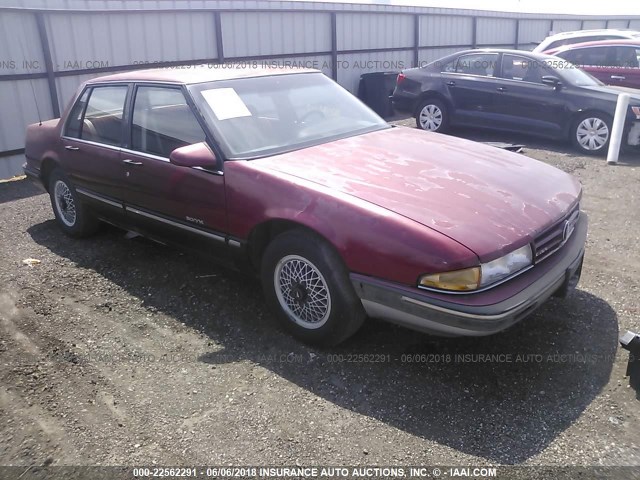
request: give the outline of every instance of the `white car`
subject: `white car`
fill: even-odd
[[[585,30],[564,32],[549,36],[542,41],[532,52],[540,53],[562,46],[571,44],[595,41],[617,39],[640,39],[640,31],[633,30],[613,29],[596,29],[592,30]]]

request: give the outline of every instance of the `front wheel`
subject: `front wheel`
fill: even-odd
[[[573,143],[582,153],[590,155],[596,155],[601,154],[607,151],[610,140],[611,128],[612,122],[610,117],[596,112],[597,113],[588,113],[580,116],[574,123],[572,130],[572,139]]]
[[[417,110],[416,117],[416,126],[423,130],[434,132],[444,132],[448,129],[449,123],[448,110],[445,104],[437,99],[428,99],[421,103]]]
[[[350,282],[347,270],[338,254],[322,239],[311,233],[300,229],[286,232],[275,238],[269,245],[263,256],[261,272],[261,279],[267,302],[284,328],[297,338],[307,343],[326,346],[335,345],[343,341],[356,332],[362,324],[365,318],[364,309]]]
[[[87,236],[95,232],[99,225],[99,221],[85,205],[81,202],[73,185],[69,179],[61,169],[57,168],[51,174],[49,178],[49,191],[51,203],[57,223],[63,232],[73,237],[82,237]]]

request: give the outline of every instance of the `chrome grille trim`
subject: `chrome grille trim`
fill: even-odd
[[[533,256],[534,264],[539,263],[555,253],[563,247],[570,237],[579,218],[580,212],[579,205],[576,205],[572,210],[559,221],[536,237],[533,243]]]

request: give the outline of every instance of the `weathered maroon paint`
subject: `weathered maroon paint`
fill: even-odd
[[[258,160],[224,162],[222,176],[157,160],[130,151],[94,152],[97,158],[105,154],[108,162],[77,162],[72,152],[63,149],[71,140],[60,139],[62,120],[29,126],[26,145],[27,167],[37,172],[46,158],[70,172],[74,180],[123,200],[124,204],[148,209],[182,221],[188,215],[196,216],[207,230],[218,232],[251,250],[252,233],[268,222],[283,220],[315,230],[338,250],[350,271],[416,288],[419,275],[469,267],[498,257],[526,243],[573,207],[581,195],[580,184],[568,174],[530,158],[473,142],[405,128],[392,128]],[[165,70],[120,74],[88,82],[157,81],[181,83],[231,77],[226,70],[205,74]],[[536,268],[498,288],[473,298],[455,298],[456,302],[483,302],[519,291],[544,274],[544,268]],[[121,166],[124,158],[143,163],[145,167]],[[227,253],[227,243],[220,243],[220,253]],[[200,248],[209,248],[211,243],[203,242]],[[89,150],[83,145],[83,156]]]
[[[266,173],[275,171],[312,182],[340,193],[355,197],[407,218],[441,233],[468,247],[484,262],[492,260],[531,241],[574,205],[581,188],[579,182],[560,170],[521,155],[452,137],[406,128],[393,129],[354,137],[282,155],[256,160],[248,166]],[[533,184],[531,179],[541,179]]]

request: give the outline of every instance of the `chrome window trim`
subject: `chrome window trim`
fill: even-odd
[[[76,191],[81,194],[96,200],[118,208],[123,209],[124,205],[115,201],[105,198],[101,195],[90,192],[80,187],[76,187]]]
[[[115,146],[113,145],[96,142],[68,136],[64,135],[60,137],[64,140],[74,141],[79,142],[90,145],[106,148],[113,150],[119,151],[123,149],[119,146]]]
[[[518,84],[524,84],[540,86],[551,88],[554,88],[550,86],[543,83],[525,81],[523,80],[510,79],[502,77],[495,77],[502,81],[509,82],[514,82]]]
[[[215,234],[195,228],[170,220],[160,216],[143,211],[133,207],[127,206],[124,209],[128,212],[134,213],[141,216],[154,220],[197,234],[210,238],[217,241],[223,242],[227,239],[223,236]]]
[[[500,77],[494,76],[495,75],[489,76],[483,75],[469,74],[457,72],[440,72],[441,74],[450,75],[454,75],[458,76],[467,77],[482,78],[489,79],[504,80]]]
[[[138,151],[127,148],[121,148],[120,150],[124,153],[135,155],[150,159],[166,162],[170,162],[169,158],[156,155],[148,153]]]

